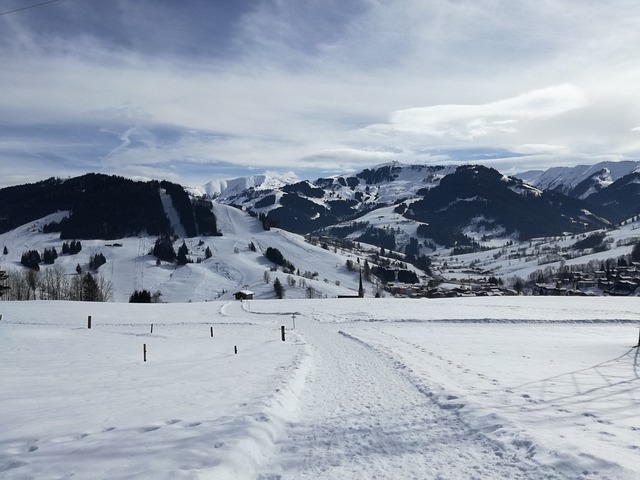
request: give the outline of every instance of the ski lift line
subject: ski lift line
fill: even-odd
[[[50,0],[48,1],[39,3],[20,8],[5,12],[0,12],[0,16],[2,16],[34,8],[53,3],[60,1],[61,0]]]

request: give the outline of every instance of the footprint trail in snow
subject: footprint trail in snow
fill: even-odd
[[[320,323],[309,319],[300,319],[298,328],[312,350],[312,367],[301,395],[298,418],[289,424],[283,437],[278,440],[278,454],[258,478],[262,480],[290,479],[433,478],[478,478],[542,479],[561,478],[552,468],[540,465],[518,451],[506,451],[481,433],[474,432],[459,419],[453,410],[444,409],[436,404],[404,375],[392,362],[361,343],[340,333],[338,325]]]

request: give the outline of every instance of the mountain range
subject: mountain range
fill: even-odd
[[[581,233],[611,226],[640,213],[640,162],[605,162],[591,166],[561,167],[509,176],[482,165],[441,166],[407,165],[394,162],[365,169],[360,172],[302,181],[293,174],[279,175],[265,174],[228,180],[219,180],[194,188],[163,181],[138,182],[120,177],[92,174],[64,180],[53,178],[37,183],[0,189],[0,234],[61,210],[69,214],[44,226],[44,232],[60,232],[61,238],[89,239],[94,238],[112,239],[143,234],[154,235],[173,234],[184,238],[220,234],[210,202],[236,207],[261,220],[265,228],[276,227],[295,233],[324,235],[364,242],[403,252],[414,245],[471,246],[494,239],[526,240],[537,237]]]
[[[470,245],[483,239],[503,238],[524,240],[536,237],[584,232],[613,225],[640,213],[639,162],[623,162],[619,164],[603,163],[590,167],[557,168],[544,172],[529,172],[513,177],[502,175],[496,170],[479,165],[443,166],[407,165],[393,163],[362,170],[358,173],[286,183],[275,187],[264,188],[265,183],[216,197],[217,201],[240,208],[262,219],[264,224],[303,234],[315,232],[342,238],[349,238],[403,251],[416,238],[446,246]]]
[[[558,170],[554,188],[543,188],[550,175],[511,177],[481,165],[443,166],[407,165],[392,163],[313,181],[299,179],[294,176],[263,175],[208,183],[196,188],[163,181],[142,182],[94,173],[67,179],[54,179],[0,189],[0,270],[20,273],[21,256],[38,251],[51,258],[56,249],[55,264],[70,278],[78,271],[98,271],[114,285],[114,300],[125,301],[132,292],[146,288],[162,292],[166,301],[204,300],[230,297],[237,288],[249,288],[260,298],[272,298],[274,278],[287,285],[289,297],[352,295],[358,288],[358,271],[368,261],[372,277],[365,275],[365,290],[378,293],[380,281],[428,284],[446,281],[455,287],[472,272],[477,282],[495,275],[502,280],[525,279],[554,263],[599,263],[629,254],[638,240],[640,185],[638,166],[628,165],[626,173],[618,165]],[[155,251],[159,243],[186,252],[186,265],[160,258]],[[280,251],[288,266],[280,271],[265,254],[270,248]],[[65,239],[83,240],[81,253],[65,253]],[[576,186],[592,182],[601,185],[586,196],[577,194]],[[96,257],[106,258],[106,266],[95,266]]]

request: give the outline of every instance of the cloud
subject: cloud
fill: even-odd
[[[546,154],[552,155],[563,154],[569,153],[569,149],[563,145],[534,144],[524,144],[522,145],[516,145],[511,148],[512,152],[521,154],[525,155]]]
[[[188,4],[166,0],[115,1],[95,3],[61,2],[0,18],[0,164],[3,173],[16,165],[35,179],[65,171],[162,172],[191,179],[253,169],[325,171],[365,167],[391,159],[408,162],[440,162],[482,158],[474,152],[491,152],[513,162],[598,158],[609,155],[636,159],[640,150],[636,133],[640,118],[640,65],[638,59],[640,6],[619,0],[601,4],[559,0],[505,4],[491,0],[444,2],[369,0],[262,0],[258,2],[214,2],[195,0]]]
[[[391,116],[389,123],[369,126],[363,129],[371,134],[390,135],[406,133],[436,137],[450,137],[462,140],[472,140],[496,133],[517,133],[520,123],[542,120],[584,107],[588,104],[585,97],[576,87],[566,84],[537,90],[513,97],[478,105],[440,105],[407,109],[394,112]]]

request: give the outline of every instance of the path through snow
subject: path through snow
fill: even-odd
[[[521,449],[507,450],[480,432],[474,431],[464,424],[452,409],[440,407],[402,372],[403,367],[339,330],[340,325],[322,323],[301,317],[298,321],[298,330],[308,343],[311,350],[312,367],[302,394],[298,418],[289,424],[283,437],[278,440],[279,454],[258,478],[263,480],[319,478],[479,478],[542,479],[561,478],[553,468],[539,465]]]

